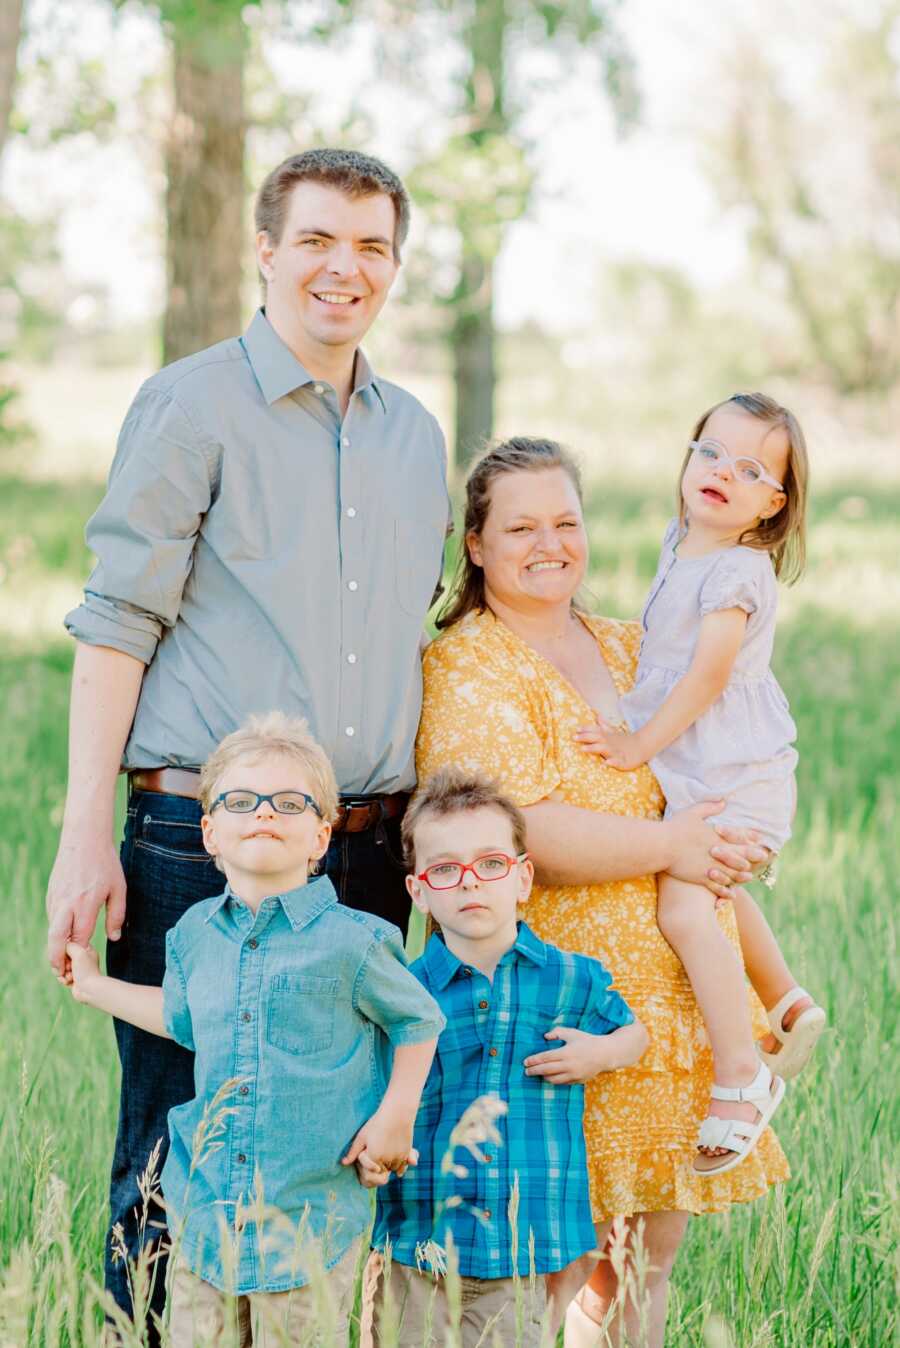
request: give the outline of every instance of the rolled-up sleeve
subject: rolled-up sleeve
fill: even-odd
[[[356,978],[353,997],[354,1009],[381,1028],[394,1047],[423,1042],[437,1037],[447,1023],[437,1003],[407,967],[402,945],[397,934],[379,934],[372,942]]]
[[[189,574],[197,532],[212,499],[214,449],[204,441],[183,408],[169,393],[146,387],[139,393],[123,425],[104,500],[86,526],[86,540],[98,561],[86,585],[84,602],[66,616],[65,627],[76,639],[87,644],[110,646],[150,664],[164,628],[175,625],[184,585]]]
[[[195,1049],[192,1026],[192,1020],[187,997],[187,985],[181,962],[177,952],[174,928],[168,932],[166,938],[166,963],[163,981],[163,1020],[166,1031],[177,1043],[191,1051]]]

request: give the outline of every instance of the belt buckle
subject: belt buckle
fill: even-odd
[[[345,817],[349,818],[351,813],[355,809],[364,809],[370,812],[377,808],[378,813],[374,819],[370,817],[364,828],[370,828],[383,821],[384,817],[384,806],[383,799],[379,796],[341,796],[340,801],[341,806],[347,813]]]

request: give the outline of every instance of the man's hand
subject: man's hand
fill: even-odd
[[[732,885],[748,883],[752,879],[753,868],[768,856],[767,849],[758,842],[759,835],[753,830],[732,828],[707,822],[708,816],[719,813],[725,806],[724,800],[706,802],[678,811],[665,820],[663,826],[670,833],[672,859],[666,870],[676,878],[686,882],[705,886],[720,898],[730,898]]]
[[[82,947],[90,946],[100,909],[106,905],[106,932],[109,939],[114,941],[120,938],[125,916],[126,898],[125,878],[111,834],[101,839],[93,837],[72,842],[62,839],[48,886],[46,902],[49,923],[47,948],[48,958],[57,975],[64,978],[69,970],[69,958],[66,953],[66,945],[69,940]]]
[[[576,732],[575,739],[583,749],[603,758],[608,765],[622,771],[630,771],[642,766],[649,758],[643,748],[639,734],[614,728],[598,715],[596,724],[583,727]]]
[[[405,1168],[412,1146],[413,1127],[415,1116],[386,1109],[382,1106],[358,1131],[347,1153],[342,1159],[342,1165],[352,1165],[365,1151],[368,1161],[383,1167],[388,1171],[401,1171],[401,1167]]]
[[[523,1060],[527,1076],[540,1076],[554,1084],[584,1084],[602,1071],[609,1070],[612,1065],[607,1036],[593,1034],[574,1028],[559,1026],[547,1032],[543,1038],[564,1041],[563,1047],[532,1055]]]

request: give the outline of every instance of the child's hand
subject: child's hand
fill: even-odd
[[[414,1117],[379,1108],[357,1133],[348,1152],[342,1159],[342,1164],[347,1165],[355,1163],[364,1150],[371,1161],[381,1165],[388,1171],[404,1172],[412,1146]]]
[[[613,1064],[607,1036],[593,1034],[574,1028],[559,1026],[547,1032],[543,1038],[563,1040],[565,1046],[527,1057],[524,1061],[526,1075],[542,1077],[553,1084],[584,1084],[603,1071],[609,1070]]]
[[[643,765],[647,760],[647,756],[643,751],[638,735],[627,731],[616,729],[598,716],[595,724],[583,727],[576,732],[574,737],[585,751],[595,754],[605,759],[608,765],[622,771],[630,771]]]
[[[77,1001],[90,1004],[91,1000],[91,985],[93,980],[101,977],[98,952],[91,946],[84,947],[69,940],[66,945],[66,970],[60,981],[71,987],[72,994]]]
[[[372,1159],[364,1148],[355,1161],[358,1180],[361,1185],[368,1188],[381,1187],[387,1183],[392,1172]],[[397,1177],[402,1177],[409,1165],[417,1166],[419,1154],[415,1148],[411,1148],[405,1163],[396,1170]]]

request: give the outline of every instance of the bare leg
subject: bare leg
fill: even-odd
[[[733,893],[732,900],[746,969],[751,983],[766,1010],[770,1010],[787,991],[799,985],[786,962],[776,939],[762,911],[748,892],[738,886]],[[802,1011],[814,1005],[812,998],[801,998],[789,1008],[782,1021],[783,1030],[789,1030],[793,1022]],[[765,1052],[776,1053],[782,1046],[771,1032],[760,1043]]]
[[[550,1325],[554,1338],[562,1323],[568,1306],[587,1281],[597,1264],[596,1251],[574,1261],[558,1272],[546,1276],[546,1287],[548,1306],[550,1313]],[[595,1223],[596,1243],[596,1250],[602,1250],[606,1242],[611,1222]]]
[[[620,1276],[626,1283],[621,1289],[622,1313],[615,1312],[607,1331],[609,1344],[616,1348],[664,1348],[669,1279],[676,1255],[688,1223],[688,1214],[683,1212],[652,1212],[625,1218],[628,1237],[625,1267],[619,1262],[618,1273],[610,1256],[614,1243],[612,1237],[607,1243],[605,1254],[584,1288],[579,1299],[580,1308],[586,1316],[600,1324],[620,1293]],[[627,1289],[630,1279],[635,1277],[634,1243],[639,1221],[642,1225],[642,1235],[645,1269],[643,1273],[643,1305],[637,1304]],[[580,1342],[574,1335],[570,1338],[567,1327],[566,1348],[573,1348]]]
[[[715,898],[705,887],[683,883],[664,873],[659,879],[658,922],[661,931],[685,967],[706,1026],[713,1052],[715,1082],[721,1086],[734,1087],[749,1085],[760,1069],[754,1041],[743,967],[737,951],[722,931],[715,916]],[[759,1116],[754,1104],[711,1100],[709,1110],[711,1116],[753,1121]],[[724,1155],[723,1149],[702,1149],[702,1154]]]

